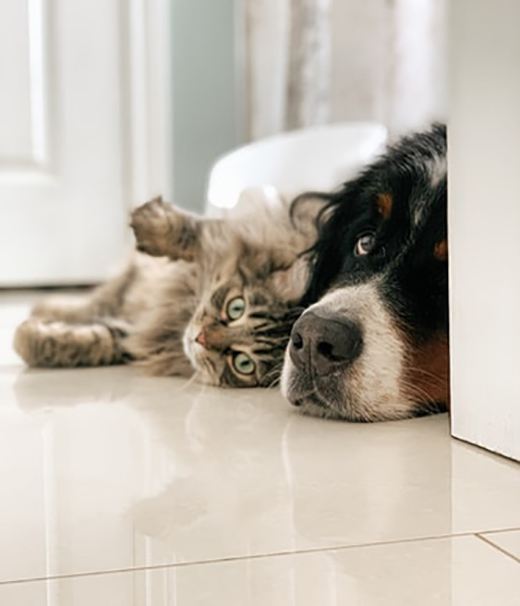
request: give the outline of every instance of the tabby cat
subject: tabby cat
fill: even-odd
[[[291,327],[300,312],[297,304],[306,283],[306,261],[300,254],[311,245],[315,237],[314,223],[315,209],[308,205],[289,211],[288,205],[279,198],[269,200],[261,190],[250,192],[226,219],[204,219],[184,212],[158,197],[134,211],[131,223],[136,239],[138,251],[124,272],[83,297],[50,297],[35,306],[30,317],[16,331],[14,348],[29,366],[46,367],[94,366],[133,362],[146,368],[151,374],[191,376],[202,382],[219,386],[245,387],[274,385],[278,380]]]

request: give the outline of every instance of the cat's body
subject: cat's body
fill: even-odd
[[[183,212],[157,198],[134,211],[132,222],[139,250],[125,271],[82,298],[49,297],[35,307],[30,318],[19,327],[15,339],[15,348],[28,365],[44,367],[94,366],[133,362],[145,367],[153,374],[190,376],[195,372],[199,380],[215,385],[239,386],[270,385],[277,382],[291,326],[298,313],[295,307],[306,283],[306,264],[299,256],[314,241],[313,208],[302,209],[291,221],[287,204],[279,200],[270,205],[258,192],[249,196],[245,204],[224,220],[201,219]]]

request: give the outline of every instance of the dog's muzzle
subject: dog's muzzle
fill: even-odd
[[[402,335],[395,327],[391,316],[381,298],[376,281],[339,288],[329,293],[318,303],[308,308],[293,326],[281,379],[282,392],[289,402],[306,414],[357,421],[378,420],[410,416],[411,401],[401,389],[405,343]]]

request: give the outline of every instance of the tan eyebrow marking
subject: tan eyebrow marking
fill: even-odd
[[[443,261],[447,260],[448,256],[448,246],[446,238],[435,245],[434,250],[434,257],[439,260]]]
[[[386,221],[390,216],[392,211],[393,203],[393,198],[391,194],[387,192],[383,192],[378,195],[377,202],[377,207],[378,211],[383,217]]]

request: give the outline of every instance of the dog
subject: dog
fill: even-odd
[[[282,392],[292,405],[309,414],[352,421],[381,421],[407,418],[445,411],[449,408],[449,348],[447,211],[446,126],[436,123],[428,131],[405,137],[358,176],[333,194],[309,193],[298,199],[315,198],[325,203],[321,212],[318,240],[310,251],[311,275],[302,303],[307,308],[293,326],[284,362],[281,382]]]

